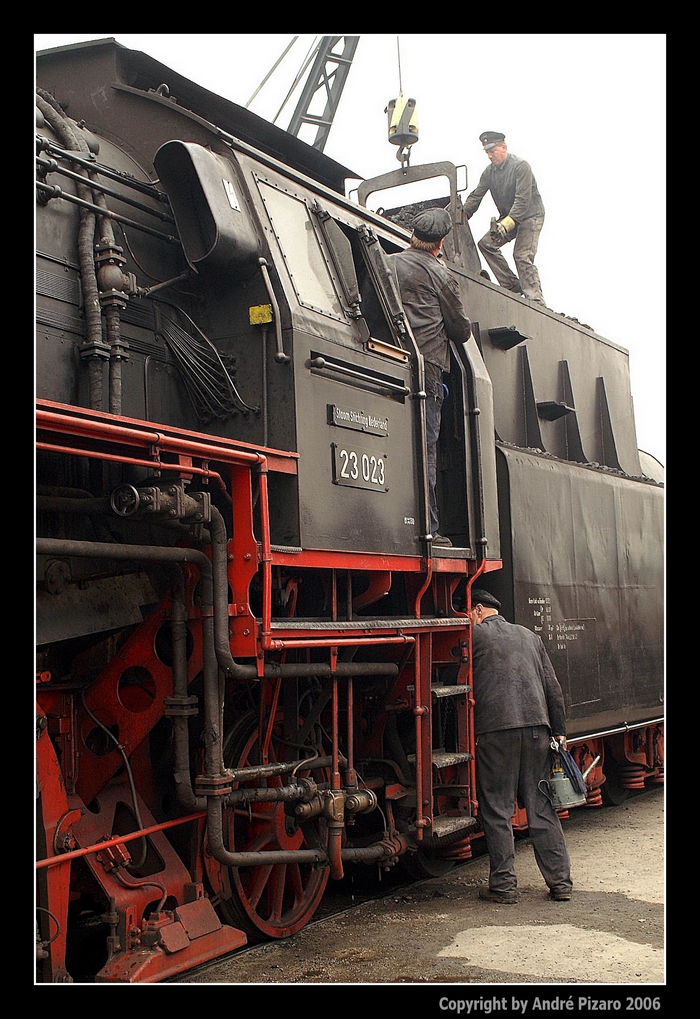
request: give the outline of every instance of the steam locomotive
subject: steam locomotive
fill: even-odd
[[[433,547],[428,522],[423,361],[403,312],[389,257],[409,243],[412,209],[368,210],[369,194],[398,182],[391,176],[362,182],[355,201],[344,196],[349,168],[153,60],[109,39],[42,52],[37,62],[36,355],[36,941],[37,982],[158,982],[255,941],[292,935],[312,919],[328,884],[358,867],[403,868],[415,876],[440,874],[470,856],[479,832],[468,615],[472,585],[486,587],[501,600],[506,617],[541,633],[565,692],[572,749],[587,778],[590,808],[663,780],[663,477],[660,465],[637,449],[627,352],[582,324],[499,289],[482,271],[450,163],[410,169],[417,177],[446,176],[454,228],[444,249],[474,328],[467,344],[453,348],[439,449],[441,528],[453,547]],[[519,807],[513,823],[524,830],[528,821]]]

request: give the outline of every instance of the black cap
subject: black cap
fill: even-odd
[[[488,608],[492,608],[500,611],[501,607],[501,603],[491,594],[485,590],[481,589],[476,589],[471,591],[471,604],[473,608],[476,604],[480,604]]]
[[[418,240],[437,242],[446,236],[452,228],[452,223],[450,215],[445,209],[433,208],[424,211],[417,215],[413,224],[413,231]]]
[[[483,133],[478,137],[486,151],[505,141],[505,134],[498,132],[488,131]]]

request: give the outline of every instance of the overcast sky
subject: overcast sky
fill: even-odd
[[[537,259],[546,305],[591,326],[596,332],[629,351],[638,445],[665,464],[666,192],[666,36],[662,34],[386,35],[356,33],[360,39],[325,152],[366,179],[399,168],[395,146],[388,143],[386,105],[400,96],[416,99],[420,139],[411,151],[411,166],[444,159],[467,168],[467,192],[474,188],[487,162],[478,138],[483,130],[503,131],[510,151],[531,163],[547,212]],[[245,106],[293,38],[293,34],[135,34],[103,33],[34,35],[36,50],[110,36],[126,47],[142,51],[217,94]],[[317,36],[301,34],[274,74],[249,105],[252,111],[286,129],[294,111],[296,94],[277,115]],[[476,240],[484,233],[495,210],[488,195],[470,222]],[[447,194],[443,177],[429,190],[400,199],[408,201]]]

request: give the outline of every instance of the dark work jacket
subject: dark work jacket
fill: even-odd
[[[489,190],[501,218],[508,215],[517,223],[536,215],[544,215],[544,206],[530,165],[524,160],[510,153],[499,167],[491,164],[483,171],[478,185],[468,196],[465,202],[465,211],[468,219],[477,210],[483,197]]]
[[[553,735],[566,735],[565,707],[562,690],[542,641],[538,635],[525,627],[511,623],[499,614],[486,617],[480,624],[472,627],[472,643],[476,734],[505,729],[542,725],[548,725]]]
[[[410,247],[391,256],[397,274],[402,302],[407,319],[419,348],[425,359],[437,365],[445,372],[449,369],[449,339],[458,344],[468,341],[471,331],[471,323],[464,310],[457,281],[450,271],[431,253]]]

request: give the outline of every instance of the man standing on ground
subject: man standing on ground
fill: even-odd
[[[398,279],[402,303],[410,326],[425,363],[427,457],[432,543],[436,546],[451,546],[450,538],[440,534],[436,489],[437,474],[436,459],[444,395],[443,372],[449,371],[450,363],[449,340],[461,345],[469,339],[472,325],[464,310],[457,280],[439,260],[444,237],[452,230],[451,217],[445,209],[435,208],[420,213],[415,219],[409,248],[392,256]]]
[[[475,714],[477,796],[480,816],[490,861],[489,887],[480,889],[480,898],[509,905],[518,901],[514,839],[511,821],[517,800],[526,811],[531,842],[538,867],[555,901],[565,901],[571,898],[570,860],[560,821],[548,795],[547,781],[550,771],[550,741],[552,736],[566,749],[565,707],[561,688],[540,636],[525,627],[508,622],[500,613],[501,603],[487,591],[477,589],[471,592],[472,653]]]
[[[491,230],[478,241],[478,246],[501,287],[523,296],[538,304],[545,305],[538,271],[534,263],[540,233],[544,223],[545,211],[531,167],[526,161],[508,152],[504,134],[498,132],[484,132],[479,137],[490,163],[481,176],[478,186],[467,197],[464,208],[468,220],[478,208],[483,197],[489,191],[499,213],[499,220],[492,219]],[[505,244],[515,241],[513,255],[518,275],[513,273],[500,250]]]

